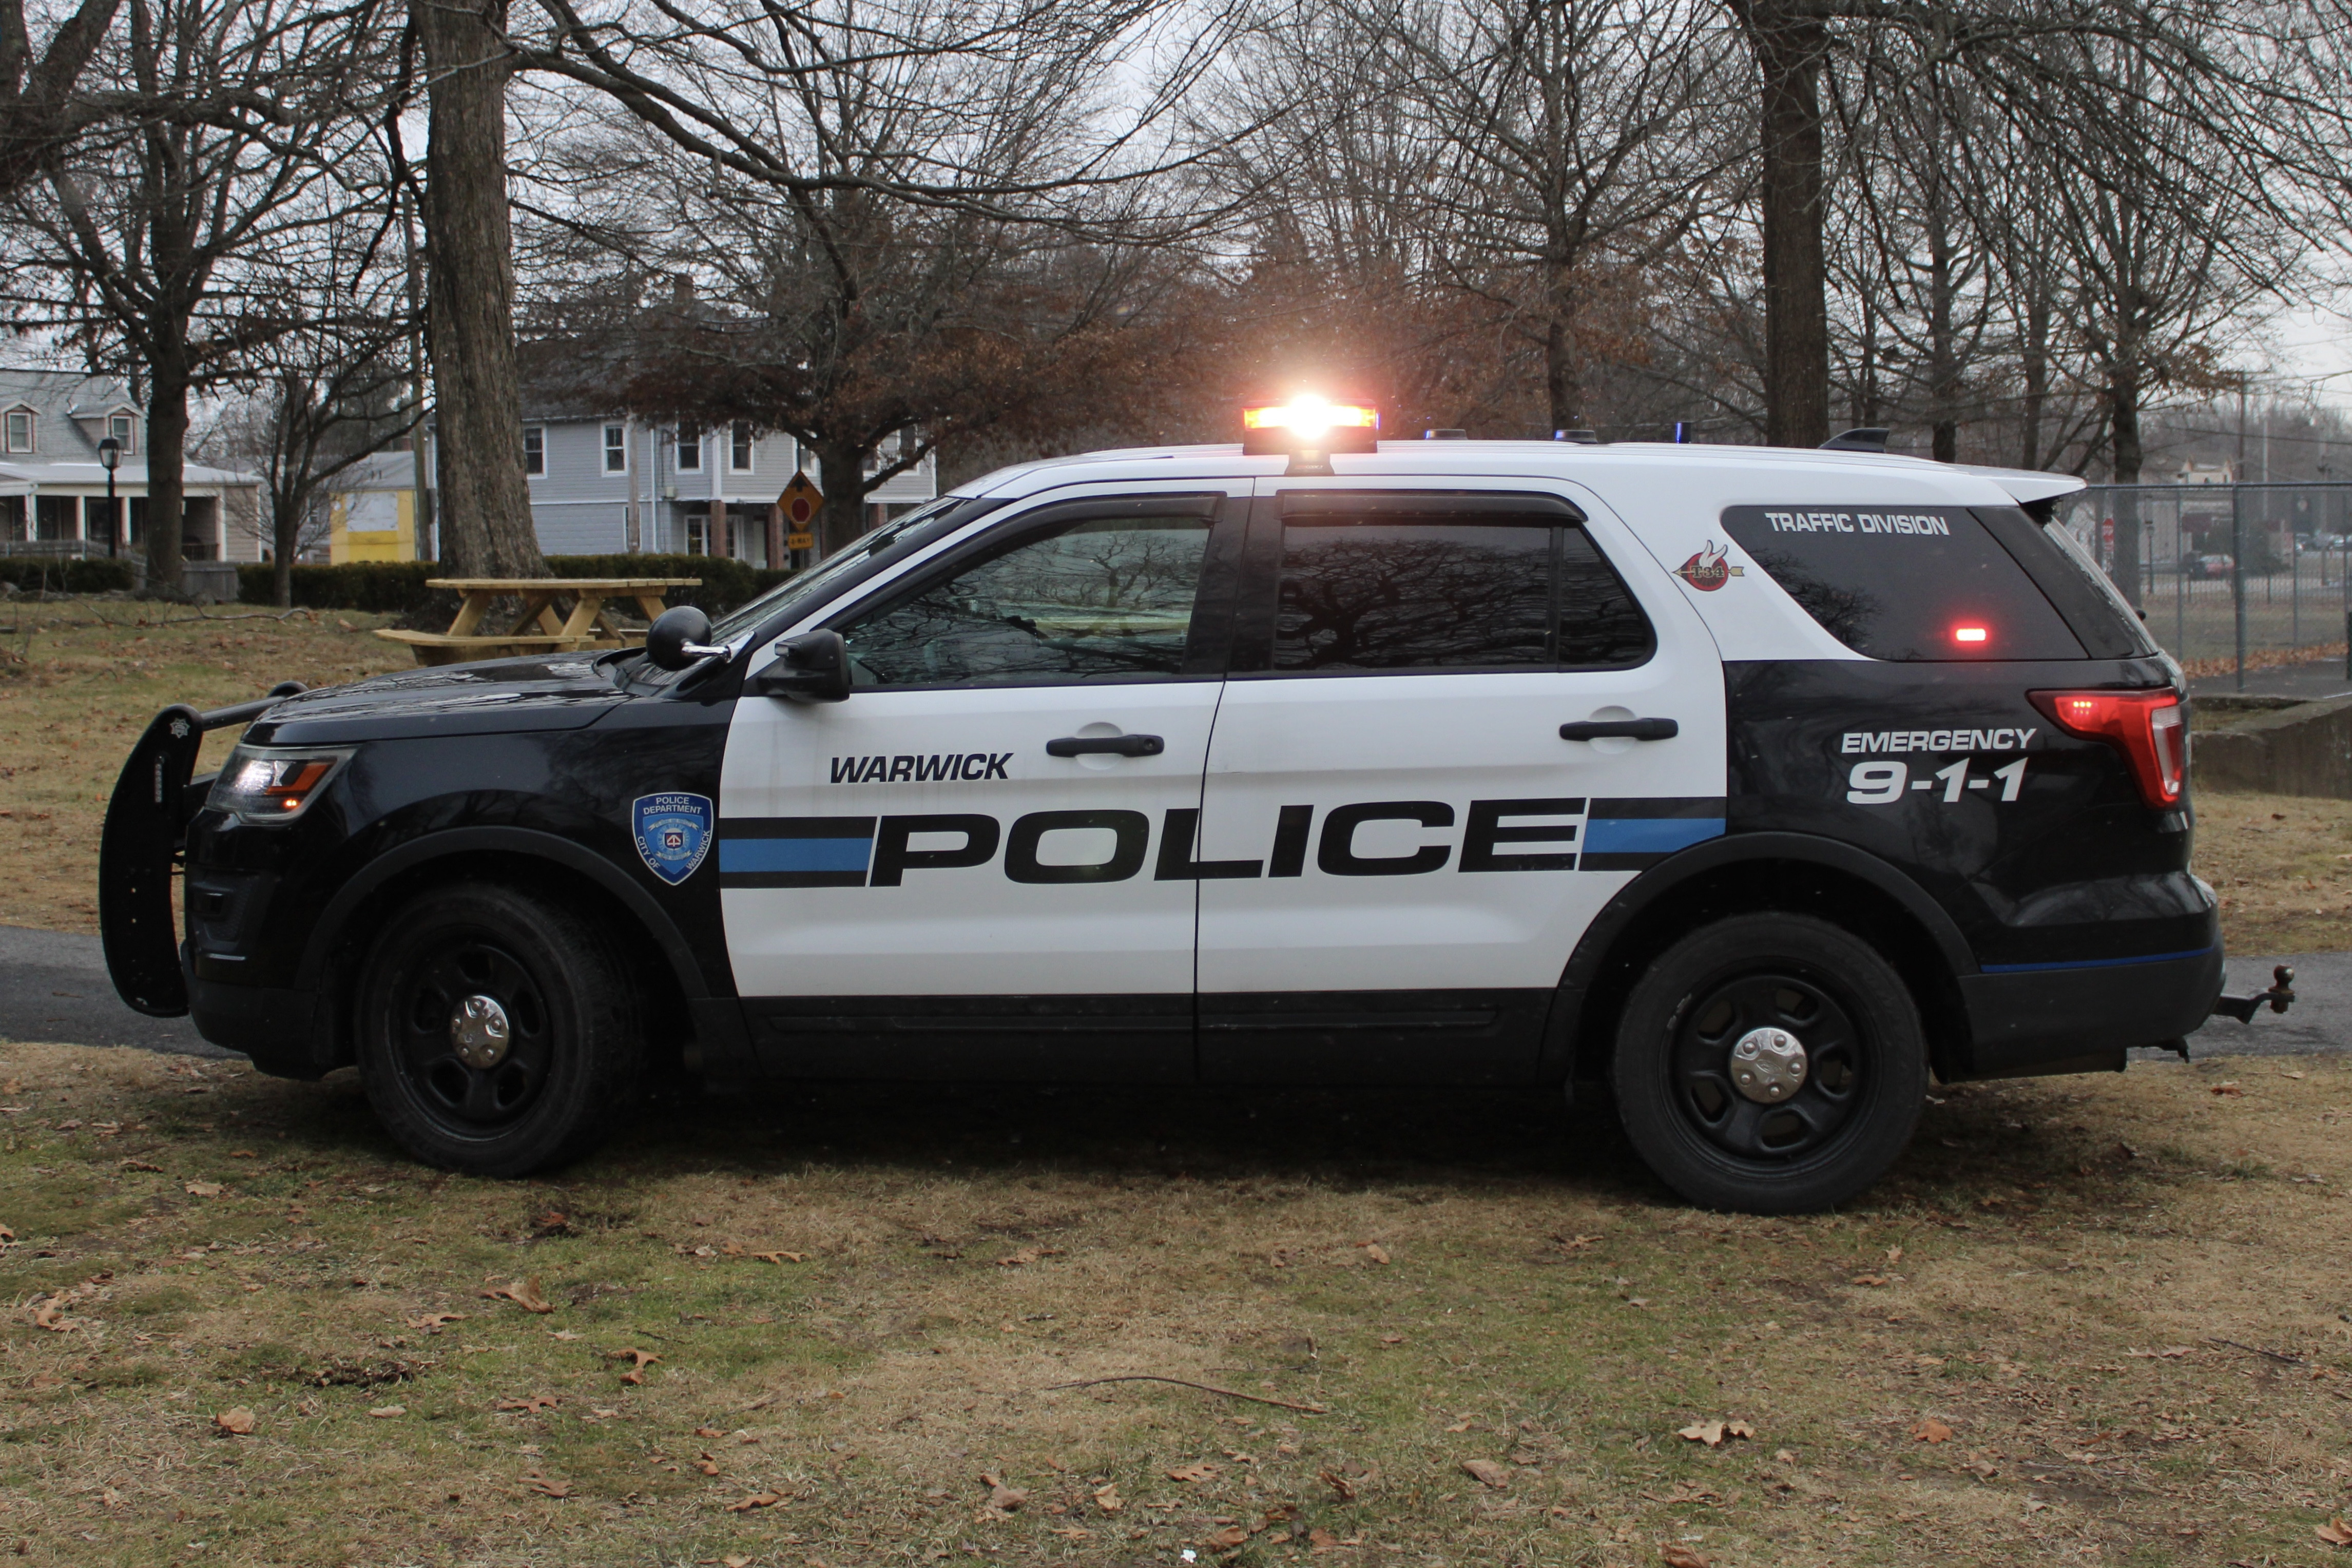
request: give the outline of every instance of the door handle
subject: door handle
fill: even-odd
[[[1165,749],[1164,738],[1155,735],[1134,734],[1111,737],[1076,737],[1056,738],[1046,742],[1045,750],[1050,757],[1071,758],[1090,754],[1113,754],[1127,757],[1160,756]]]
[[[1561,725],[1558,733],[1565,740],[1590,740],[1601,738],[1627,738],[1645,741],[1675,738],[1679,733],[1677,720],[1663,717],[1643,717],[1625,720],[1573,722]]]

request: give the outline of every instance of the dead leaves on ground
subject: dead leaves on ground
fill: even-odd
[[[406,1326],[414,1330],[435,1333],[450,1323],[466,1320],[466,1314],[444,1312],[426,1313],[412,1319],[404,1320]]]
[[[1006,1520],[1027,1501],[1029,1495],[1027,1490],[1010,1486],[996,1475],[983,1472],[979,1478],[981,1484],[990,1489],[987,1500],[975,1514],[975,1522]]]
[[[2324,1542],[2337,1548],[2352,1546],[2352,1523],[2338,1516],[2324,1524],[2315,1527],[2315,1534]]]
[[[1491,1459],[1474,1458],[1461,1462],[1462,1470],[1484,1486],[1499,1490],[1507,1487],[1510,1479],[1510,1471],[1506,1466]]]
[[[539,1473],[534,1472],[526,1475],[524,1479],[530,1490],[537,1494],[552,1499],[568,1499],[573,1494],[570,1482],[551,1479]]]
[[[1115,1483],[1108,1483],[1093,1490],[1091,1495],[1097,1509],[1105,1515],[1117,1514],[1126,1506]]]
[[[1920,1419],[1910,1430],[1910,1435],[1914,1440],[1933,1445],[1948,1441],[1955,1434],[1948,1425],[1931,1417]]]
[[[254,1413],[246,1407],[236,1406],[215,1415],[214,1424],[217,1433],[224,1436],[247,1436],[254,1432],[257,1423]]]
[[[191,1181],[184,1184],[184,1192],[201,1198],[211,1198],[220,1197],[225,1190],[223,1184],[207,1181]]]
[[[632,1366],[621,1374],[620,1381],[634,1385],[641,1385],[645,1383],[644,1369],[661,1361],[663,1357],[635,1347],[629,1347],[606,1354],[605,1360],[630,1360]]]
[[[1661,1543],[1659,1559],[1665,1568],[1711,1568],[1710,1561],[1687,1546],[1678,1542]]]
[[[545,1298],[539,1278],[511,1281],[507,1286],[490,1288],[480,1292],[481,1298],[509,1301],[535,1314],[552,1313],[555,1310],[554,1304]]]
[[[784,1500],[782,1495],[772,1491],[764,1491],[750,1495],[739,1500],[725,1505],[726,1512],[743,1513],[777,1505]]]
[[[1696,1421],[1676,1431],[1676,1436],[1689,1441],[1702,1444],[1711,1448],[1719,1447],[1727,1438],[1749,1439],[1755,1437],[1754,1427],[1748,1422],[1706,1419]]]
[[[503,1399],[497,1401],[493,1407],[497,1411],[535,1414],[542,1410],[555,1407],[561,1403],[556,1397],[541,1395],[534,1395],[519,1399]]]
[[[1210,1462],[1202,1461],[1173,1468],[1166,1472],[1170,1479],[1181,1482],[1195,1483],[1212,1479],[1218,1474],[1219,1467]]]

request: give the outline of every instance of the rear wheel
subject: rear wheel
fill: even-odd
[[[1926,1048],[1916,1005],[1901,977],[1873,947],[1839,927],[1811,917],[1776,914],[1737,917],[1701,928],[1653,962],[1626,1001],[1617,1043],[1613,1082],[1623,1124],[1636,1149],[1659,1177],[1687,1199],[1704,1207],[1759,1213],[1802,1212],[1843,1203],[1874,1183],[1909,1143],[1927,1087]]]
[[[643,1057],[636,999],[625,954],[602,925],[518,890],[488,884],[463,884],[422,894],[389,919],[368,957],[359,989],[357,1061],[369,1099],[389,1132],[412,1155],[433,1165],[480,1176],[516,1176],[573,1158],[599,1142],[633,1095]]]

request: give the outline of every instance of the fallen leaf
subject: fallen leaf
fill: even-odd
[[[531,1490],[546,1497],[556,1499],[569,1498],[572,1494],[571,1485],[567,1482],[549,1479],[535,1474],[525,1477]]]
[[[726,1434],[719,1429],[709,1427],[699,1427],[695,1428],[693,1434],[698,1437],[709,1438],[722,1437]]]
[[[502,1399],[496,1402],[494,1409],[501,1412],[511,1411],[535,1414],[543,1409],[555,1407],[560,1402],[556,1397],[535,1395],[520,1399]]]
[[[1003,1514],[1009,1514],[1020,1509],[1029,1497],[1027,1490],[1007,1486],[1001,1482],[991,1482],[990,1494],[985,1506],[990,1510]]]
[[[798,1264],[806,1260],[806,1253],[777,1250],[749,1253],[751,1258],[779,1266],[787,1262]]]
[[[2321,1541],[2336,1547],[2352,1546],[2352,1523],[2340,1516],[2315,1528],[2315,1533]]]
[[[635,1347],[630,1347],[606,1354],[605,1359],[621,1360],[626,1359],[632,1362],[631,1374],[640,1374],[645,1367],[661,1361],[663,1357]]]
[[[1687,1546],[1678,1543],[1662,1543],[1660,1550],[1662,1563],[1667,1568],[1712,1568],[1707,1559]]]
[[[406,1320],[406,1326],[412,1329],[423,1331],[435,1331],[451,1322],[465,1320],[465,1314],[446,1312],[426,1313],[414,1319]]]
[[[2214,1095],[2231,1097],[2242,1097],[2243,1093],[2242,1087],[2232,1081],[2211,1086],[2210,1092]]]
[[[1583,1235],[1580,1234],[1559,1239],[1564,1251],[1576,1251],[1588,1249],[1602,1239],[1598,1235]]]
[[[1091,1539],[1092,1532],[1081,1526],[1070,1524],[1050,1528],[1048,1532],[1057,1535],[1074,1539],[1083,1538]]]
[[[223,1434],[239,1436],[251,1434],[256,1429],[257,1418],[249,1409],[241,1406],[231,1408],[215,1416],[214,1419],[216,1429]]]
[[[1885,1276],[1875,1274],[1865,1274],[1855,1277],[1852,1281],[1854,1285],[1867,1287],[1885,1287],[1889,1281]]]
[[[152,1163],[136,1159],[127,1158],[119,1162],[118,1168],[127,1171],[144,1172],[160,1172],[163,1167]]]
[[[1211,1463],[1203,1461],[1171,1469],[1167,1473],[1171,1479],[1187,1482],[1197,1482],[1212,1479],[1218,1473],[1217,1467]]]
[[[720,1468],[711,1456],[705,1452],[700,1454],[695,1467],[707,1477],[716,1477],[720,1474]]]
[[[534,1277],[527,1280],[517,1280],[503,1287],[493,1288],[480,1292],[482,1298],[508,1300],[531,1312],[538,1314],[552,1313],[556,1307],[543,1296],[540,1281]]]
[[[1924,1418],[1915,1425],[1910,1434],[1915,1440],[1931,1444],[1938,1444],[1948,1440],[1953,1435],[1953,1429],[1942,1421],[1931,1417]]]
[[[34,1307],[32,1320],[35,1326],[47,1331],[59,1333],[76,1332],[81,1327],[79,1322],[63,1316],[65,1302],[62,1299],[53,1299]]]
[[[1473,1423],[1469,1417],[1465,1417],[1448,1426],[1444,1429],[1449,1433],[1462,1433],[1469,1430]]]
[[[1727,1425],[1719,1420],[1701,1420],[1677,1430],[1676,1436],[1685,1439],[1704,1444],[1711,1448],[1720,1446],[1724,1438]]]
[[[1341,1544],[1340,1539],[1325,1529],[1318,1527],[1308,1530],[1307,1539],[1312,1551],[1318,1552],[1339,1549]]]
[[[1752,1439],[1756,1434],[1752,1425],[1742,1421],[1727,1421],[1725,1426],[1726,1437],[1745,1439]]]
[[[1491,1488],[1500,1489],[1507,1486],[1510,1478],[1508,1469],[1501,1464],[1486,1458],[1471,1458],[1461,1462],[1461,1469],[1482,1484]]]
[[[1400,1333],[1391,1333],[1380,1335],[1380,1343],[1386,1345],[1394,1345],[1403,1343],[1404,1336]]]
[[[1391,1261],[1391,1255],[1381,1244],[1371,1241],[1359,1243],[1359,1248],[1372,1263],[1379,1265],[1389,1265]]]
[[[781,1495],[773,1492],[760,1492],[746,1497],[740,1500],[725,1505],[726,1511],[741,1513],[759,1509],[773,1506],[784,1500]]]
[[[1114,1482],[1094,1490],[1092,1495],[1095,1504],[1101,1512],[1108,1515],[1121,1511],[1125,1504]]]
[[[404,1406],[395,1405],[370,1408],[368,1413],[373,1418],[390,1418],[404,1416],[406,1412]]]
[[[234,1150],[228,1157],[245,1159],[255,1159],[258,1157],[257,1152],[249,1149]]]
[[[1249,1532],[1238,1524],[1224,1527],[1203,1538],[1201,1544],[1207,1549],[1217,1551],[1232,1550],[1244,1544],[1249,1540]]]
[[[205,1181],[192,1181],[184,1184],[184,1190],[190,1195],[205,1198],[217,1197],[224,1190],[222,1184]]]
[[[1320,1472],[1319,1479],[1333,1490],[1339,1500],[1344,1501],[1353,1500],[1358,1493],[1350,1479],[1334,1469],[1325,1469]]]

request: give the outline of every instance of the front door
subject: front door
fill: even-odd
[[[1242,1081],[1507,1082],[1532,1076],[1548,1009],[1576,941],[1601,906],[1641,869],[1724,829],[1724,691],[1711,638],[1620,524],[1561,492],[1482,495],[1299,480],[1261,481],[1248,536],[1230,674],[1211,743],[1201,818],[1200,1026],[1203,1077]]]
[[[1230,574],[1212,565],[1239,545],[1242,503],[1193,491],[1093,498],[992,519],[982,536],[826,620],[846,637],[856,686],[845,702],[811,705],[750,695],[740,700],[725,761],[719,871],[730,958],[765,1066],[795,1075],[1190,1080],[1195,884],[1168,872],[1161,852],[1171,822],[1190,843],[1230,619]]]

